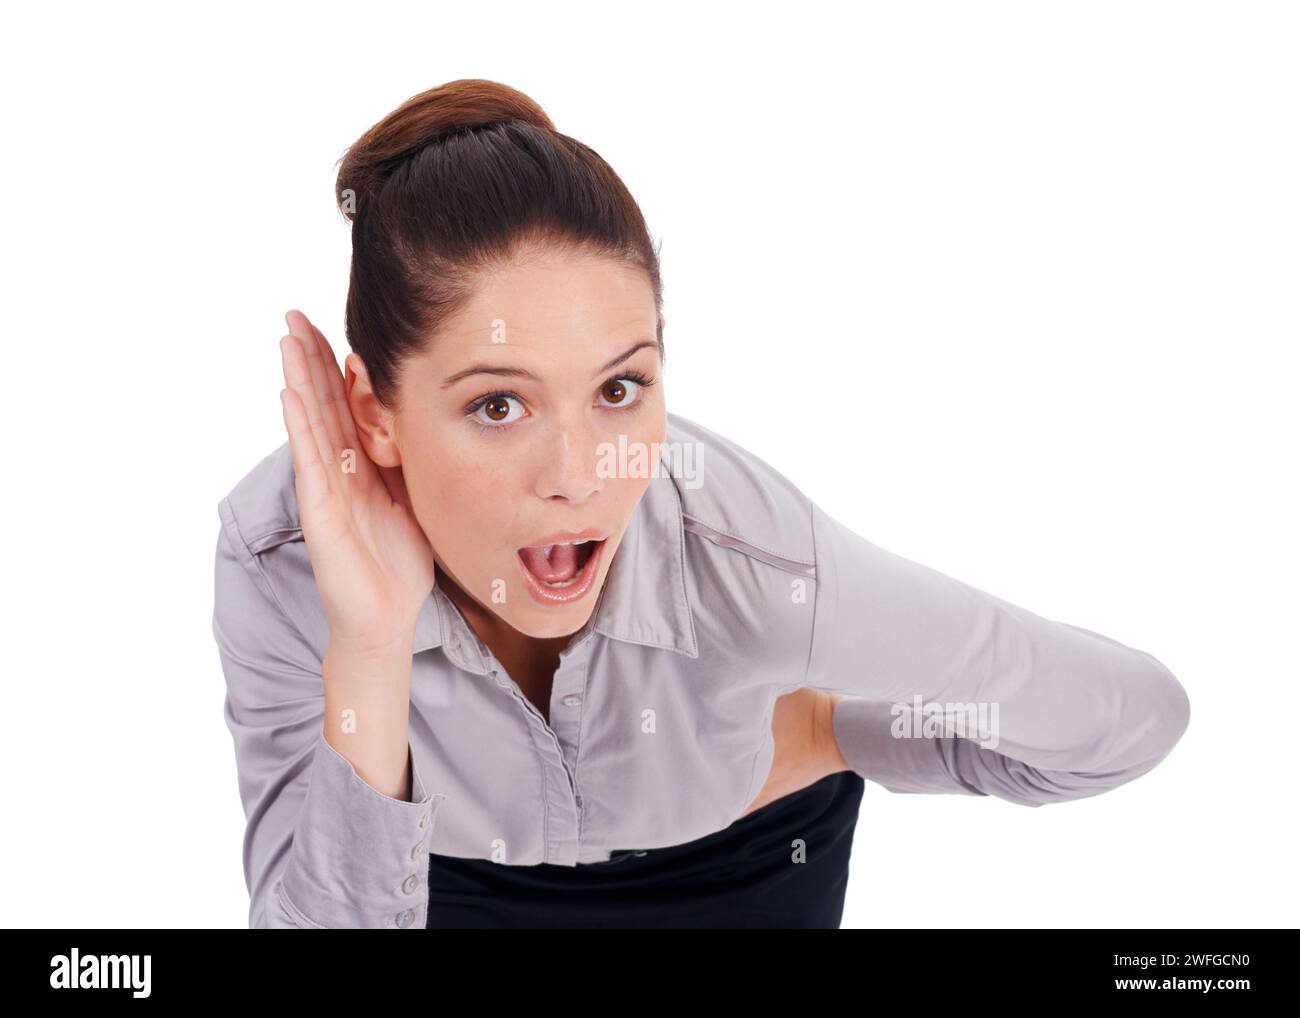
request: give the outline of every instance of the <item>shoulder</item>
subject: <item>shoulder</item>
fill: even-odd
[[[256,463],[217,504],[221,528],[221,545],[218,552],[218,611],[233,609],[221,600],[246,600],[254,587],[281,612],[320,655],[328,641],[328,628],[301,528],[291,450],[287,440]],[[242,570],[222,569],[223,562],[229,558],[238,559],[253,588],[235,580]]]
[[[754,453],[727,438],[677,414],[669,413],[665,459],[681,498],[684,530],[699,539],[780,570],[812,576],[815,569],[811,501],[798,486]]]
[[[266,455],[242,477],[218,504],[223,524],[251,554],[259,554],[286,541],[302,539],[296,494],[291,450],[287,440],[278,447]]]
[[[804,679],[814,617],[817,570],[814,556],[811,502],[795,484],[755,454],[731,440],[682,417],[670,414],[665,457],[680,499],[688,597],[708,668],[722,673],[724,661],[740,662],[749,682],[761,680],[793,688]]]

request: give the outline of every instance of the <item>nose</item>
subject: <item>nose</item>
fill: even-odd
[[[597,469],[597,437],[581,424],[565,424],[557,426],[543,454],[546,458],[537,474],[536,491],[540,498],[580,504],[603,490],[604,482]]]

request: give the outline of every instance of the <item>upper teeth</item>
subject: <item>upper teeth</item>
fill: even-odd
[[[576,545],[586,543],[590,539],[585,539],[581,540],[575,540],[559,542],[551,546],[572,545]]]

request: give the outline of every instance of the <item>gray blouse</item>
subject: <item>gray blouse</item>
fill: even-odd
[[[252,927],[425,927],[428,853],[527,865],[604,862],[613,850],[673,846],[720,831],[738,818],[764,784],[773,760],[772,714],[776,698],[804,686],[846,694],[833,715],[834,737],[853,771],[893,792],[979,794],[1030,806],[1094,796],[1149,772],[1173,749],[1189,723],[1189,698],[1177,678],[1154,656],[1078,626],[1048,619],[870,543],[837,522],[764,461],[712,431],[670,412],[665,458],[633,514],[590,619],[562,653],[546,722],[441,589],[430,590],[415,631],[409,726],[412,802],[380,794],[324,739],[322,666],[329,633],[299,523],[288,442],[264,458],[220,501],[213,626],[226,678],[225,719],[232,736],[246,826],[243,853]]]

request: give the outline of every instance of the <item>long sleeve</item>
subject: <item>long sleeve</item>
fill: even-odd
[[[233,738],[240,794],[246,818],[242,863],[250,895],[249,928],[424,928],[427,908],[428,840],[442,796],[427,791],[410,754],[412,801],[401,801],[380,793],[324,738],[321,660],[284,612],[255,557],[248,550],[229,504],[223,500],[216,558],[213,627],[226,681],[224,716]]]
[[[847,694],[834,711],[832,726],[840,750],[854,772],[894,792],[986,794],[1031,807],[1101,794],[1148,772],[1170,753],[1190,722],[1190,700],[1178,680],[1153,656],[1081,627],[1043,617],[866,541],[813,505],[812,517],[817,579],[807,685]]]

